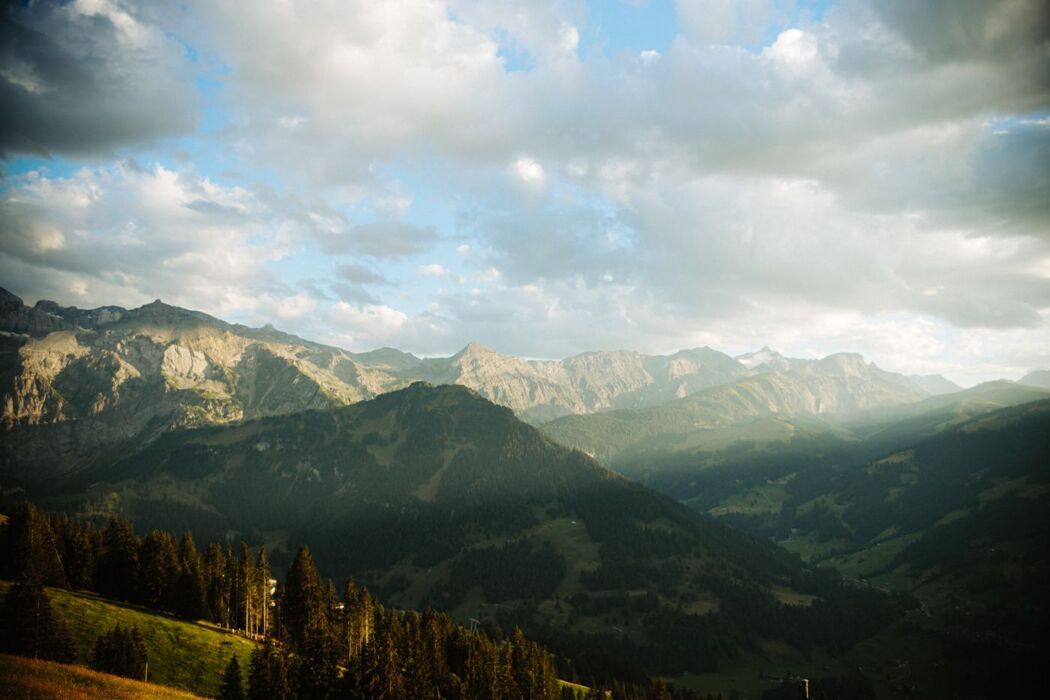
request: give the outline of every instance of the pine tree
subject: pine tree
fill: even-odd
[[[327,632],[328,611],[324,609],[325,597],[320,578],[308,549],[304,545],[298,551],[287,573],[283,601],[283,622],[289,632],[289,640],[295,649],[304,649],[308,637],[315,632],[323,631]]]
[[[238,576],[238,563],[228,543],[224,555],[226,568],[224,588],[228,597],[226,607],[228,617],[225,625],[231,629],[236,629],[241,618],[240,614],[243,597],[243,586],[242,581]]]
[[[174,538],[168,533],[164,533],[154,530],[143,538],[139,548],[140,576],[140,596],[143,604],[158,610],[172,611],[175,607],[176,587],[179,574],[179,563]]]
[[[226,560],[222,549],[217,543],[212,543],[207,548],[203,566],[205,582],[205,594],[208,616],[211,621],[224,627],[229,627],[229,594],[226,567]]]
[[[179,573],[176,585],[175,596],[175,614],[181,618],[189,620],[195,620],[205,616],[206,610],[202,572],[199,552],[190,533],[186,531],[179,546]]]
[[[244,694],[242,685],[241,670],[236,655],[231,655],[230,661],[223,674],[219,695],[219,700],[244,700]]]
[[[111,518],[102,536],[102,550],[97,571],[97,591],[104,596],[120,600],[135,600],[138,584],[138,540],[130,523],[125,519]]]
[[[289,658],[271,641],[254,649],[250,661],[247,700],[290,700],[296,697],[290,680],[293,671]]]
[[[96,550],[91,531],[76,520],[61,514],[51,518],[50,522],[56,545],[68,584],[72,589],[88,589],[94,587],[95,564]]]
[[[37,581],[26,581],[12,586],[7,592],[0,615],[0,650],[35,658],[49,659],[69,663],[76,657],[68,630],[63,622],[55,618],[49,599],[42,585]]]
[[[147,654],[143,640],[136,626],[130,629],[121,628],[119,624],[112,629],[98,636],[93,655],[93,667],[102,672],[137,679],[144,679],[147,660]]]
[[[255,593],[254,597],[256,601],[255,609],[256,613],[255,629],[258,634],[265,636],[269,634],[271,624],[270,615],[270,609],[272,605],[271,573],[265,548],[261,547],[254,567]]]
[[[6,575],[11,579],[28,582],[35,582],[45,585],[68,586],[55,536],[48,519],[38,507],[28,502],[23,502],[16,505],[7,523],[7,558]]]
[[[253,598],[254,578],[254,565],[250,550],[247,544],[242,541],[240,554],[237,564],[237,579],[236,584],[238,591],[238,599],[240,606],[236,611],[237,619],[235,625],[242,626],[246,634],[250,634],[252,630],[252,625],[254,602]]]

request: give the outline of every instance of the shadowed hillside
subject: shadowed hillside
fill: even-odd
[[[239,426],[203,428],[166,434],[139,453],[78,475],[51,502],[91,513],[126,512],[142,527],[191,527],[205,540],[235,532],[271,547],[275,563],[287,562],[286,542],[306,541],[325,570],[362,579],[399,607],[432,605],[460,616],[492,620],[508,629],[516,624],[566,649],[592,648],[666,671],[713,667],[762,635],[804,647],[846,643],[884,623],[885,603],[808,570],[770,543],[735,533],[608,471],[583,454],[556,445],[512,414],[462,387],[417,385],[350,407],[256,420]],[[820,598],[810,607],[782,605],[777,598],[796,590]],[[844,629],[832,619],[853,616],[857,625]]]

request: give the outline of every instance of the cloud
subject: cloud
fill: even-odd
[[[104,152],[123,146],[148,143],[160,137],[188,133],[195,127],[201,107],[183,48],[161,30],[142,21],[123,5],[103,0],[92,2],[81,0],[69,3],[5,3],[0,36],[0,153],[58,153],[86,154]]]
[[[257,308],[246,300],[268,293],[272,300],[293,296],[267,266],[287,255],[288,231],[269,208],[248,191],[235,187],[218,187],[208,180],[158,166],[144,171],[119,164],[99,169],[83,169],[68,177],[47,177],[36,172],[11,179],[9,189],[0,196],[0,218],[6,223],[0,231],[0,275],[29,299],[50,298],[82,305],[119,304],[133,306],[157,298],[224,315]],[[301,309],[302,299],[289,302]],[[232,220],[229,211],[240,212]]]
[[[417,273],[423,276],[440,277],[450,274],[448,270],[443,266],[437,263],[431,263],[417,267]]]
[[[397,258],[410,256],[428,249],[437,239],[436,233],[431,229],[400,222],[371,222],[343,229],[335,228],[321,234],[319,240],[323,248],[329,252],[346,253],[354,253],[379,258]]]
[[[746,43],[755,43],[761,38],[764,31],[773,21],[778,12],[777,3],[772,0],[676,0],[675,8],[686,29],[693,38],[706,43],[723,43],[731,41],[740,41]]]
[[[255,299],[310,298],[286,304],[292,327],[363,349],[372,341],[426,353],[450,350],[473,337],[513,352],[552,356],[603,346],[661,350],[696,343],[778,343],[804,351],[851,343],[903,364],[933,367],[940,352],[956,370],[971,360],[1011,368],[1046,345],[1050,271],[1050,55],[1046,51],[1048,14],[1040,0],[929,2],[842,0],[814,19],[788,1],[677,1],[679,34],[653,54],[591,48],[586,3],[539,0],[527,3],[417,0],[300,4],[191,1],[180,5],[81,3],[10,9],[15,27],[4,26],[3,88],[21,97],[3,103],[4,132],[41,151],[97,153],[186,131],[201,98],[185,99],[191,68],[214,81],[225,113],[221,148],[198,133],[189,150],[246,175],[236,180],[208,171],[113,162],[60,179],[39,175],[12,180],[4,191],[1,271],[27,289],[105,302],[173,295],[211,311],[263,315]],[[436,294],[426,276],[451,259],[470,283]],[[1009,353],[996,337],[1027,344]],[[893,340],[862,340],[851,328]],[[135,152],[141,163],[168,158]]]
[[[524,183],[529,186],[542,187],[545,182],[546,178],[544,170],[542,166],[534,160],[525,157],[516,159],[513,165],[514,174]]]
[[[377,272],[369,268],[360,265],[347,263],[339,265],[335,268],[335,272],[341,279],[354,284],[370,284],[389,285],[393,283],[390,280]]]

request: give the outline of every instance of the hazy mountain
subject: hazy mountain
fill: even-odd
[[[908,379],[918,385],[926,394],[933,395],[948,394],[962,390],[963,388],[939,374],[932,375],[908,375]]]
[[[716,430],[773,417],[819,418],[883,406],[918,402],[924,395],[919,389],[901,381],[902,376],[887,372],[865,362],[859,355],[841,353],[819,360],[776,361],[786,371],[768,372],[704,390],[663,405],[634,410],[612,411],[593,415],[564,417],[541,426],[545,433],[562,444],[580,449],[606,463],[629,463],[648,451],[681,450],[707,441]],[[767,422],[765,427],[786,426],[784,421]]]
[[[124,453],[172,428],[237,422],[255,417],[350,404],[422,380],[465,385],[534,423],[562,416],[657,406],[718,386],[725,386],[775,366],[787,373],[772,398],[755,395],[749,408],[735,409],[746,416],[775,412],[819,414],[913,401],[926,395],[915,381],[866,364],[858,355],[841,354],[818,360],[786,359],[767,349],[738,361],[710,348],[687,349],[664,357],[624,351],[590,352],[559,361],[529,360],[504,355],[473,342],[450,358],[421,358],[389,347],[358,354],[304,340],[270,327],[250,328],[158,302],[130,310],[114,307],[84,310],[43,301],[29,308],[16,297],[0,289],[0,421],[5,436],[0,451],[0,475],[33,482],[78,469],[111,452]]]
[[[776,371],[787,372],[791,371],[795,362],[766,346],[759,350],[740,355],[735,358],[738,362],[750,370],[760,372]]]
[[[1025,385],[1050,389],[1050,370],[1035,370],[1028,373],[1021,378],[1018,383]]]
[[[421,379],[464,384],[530,418],[600,410],[625,402],[643,403],[729,380],[745,371],[726,356],[706,349],[653,358],[627,352],[589,353],[561,362],[536,362],[507,357],[473,343],[452,358],[424,359],[390,348],[356,354],[311,342],[269,327],[258,329],[223,322],[208,315],[155,302],[132,311],[112,306],[87,311],[43,301],[29,308],[15,296],[0,290],[0,420],[6,435],[0,450],[0,474],[33,482],[82,467],[104,451],[128,449],[174,427],[231,423],[255,417],[356,402]]]
[[[236,426],[168,432],[139,452],[77,475],[51,502],[98,513],[116,510],[129,514],[140,527],[193,528],[201,540],[234,532],[273,547],[279,564],[285,543],[306,542],[325,571],[365,579],[395,605],[418,608],[430,604],[466,617],[491,617],[506,626],[519,624],[557,643],[580,644],[579,634],[597,635],[595,644],[664,671],[709,668],[756,635],[809,649],[814,644],[848,645],[887,621],[885,602],[808,571],[769,542],[748,538],[711,522],[673,500],[617,476],[579,452],[556,445],[505,409],[460,386],[415,385],[353,406],[255,420]],[[857,620],[855,630],[825,624],[828,615]],[[781,606],[777,599],[814,601],[809,608]]]

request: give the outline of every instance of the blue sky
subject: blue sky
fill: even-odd
[[[1038,0],[1009,3],[801,2],[774,0],[527,1],[407,0],[385,3],[185,2],[171,7],[117,0],[9,7],[4,28],[0,283],[32,303],[43,297],[78,306],[137,305],[157,298],[251,325],[269,324],[357,351],[388,344],[426,355],[452,353],[470,340],[529,357],[561,357],[592,349],[628,348],[653,353],[706,344],[735,354],[767,344],[801,357],[856,350],[890,370],[943,373],[964,384],[1050,365],[1050,215],[1050,67],[1043,47],[1050,31]]]

